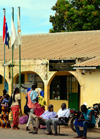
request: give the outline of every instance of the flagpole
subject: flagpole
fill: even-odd
[[[12,94],[13,92],[13,51],[14,43],[12,46]],[[12,18],[14,22],[14,7],[12,7]]]
[[[21,45],[19,43],[19,83],[20,95],[21,93]],[[18,8],[19,13],[18,11],[19,16],[19,20],[20,18],[20,7],[18,7]],[[18,31],[18,33],[19,33],[19,32]]]
[[[20,7],[18,7],[18,15],[19,13],[18,18],[18,30],[19,44],[19,84],[20,94],[21,96],[21,41],[20,38],[21,40],[20,36],[21,38],[20,34],[21,36],[20,32],[21,33],[20,20]],[[22,111],[20,109],[20,116],[22,116]],[[20,103],[21,105],[21,102]]]
[[[5,53],[6,49],[5,46],[5,42],[4,45],[4,90],[5,88]],[[3,9],[4,13],[4,17],[6,15],[6,11],[4,7]]]

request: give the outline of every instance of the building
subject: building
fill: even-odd
[[[66,103],[69,108],[79,109],[80,105],[86,102],[90,107],[94,103],[100,102],[100,87],[99,83],[100,77],[100,31],[84,31],[82,32],[72,32],[44,34],[32,35],[28,35],[22,36],[21,57],[21,75],[22,79],[21,81],[22,85],[27,86],[25,87],[30,87],[34,81],[38,81],[38,87],[40,87],[44,90],[45,96],[44,95],[47,105],[52,104],[54,105],[54,110],[57,112],[63,102]],[[12,53],[11,49],[6,48],[6,64],[8,63],[11,65],[6,66],[5,71],[6,69],[6,79],[9,85],[9,94],[11,95],[12,76],[11,63],[12,63],[11,59]],[[2,95],[2,91],[4,86],[4,70],[3,63],[4,57],[3,44],[2,37],[0,37],[0,91],[0,95]],[[14,78],[13,80],[14,88],[18,86],[19,63],[18,61],[19,53],[17,47],[14,51]],[[22,104],[22,111],[26,101],[25,98],[27,90],[21,90]]]

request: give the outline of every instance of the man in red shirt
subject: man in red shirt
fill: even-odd
[[[30,109],[29,117],[26,127],[26,131],[29,131],[29,128],[28,128],[31,120],[32,122],[33,126],[34,124],[34,123],[32,119],[31,118],[31,114],[33,114],[35,106],[35,104],[31,101],[30,94],[32,91],[33,89],[35,92],[36,87],[37,89],[37,84],[33,84],[35,85],[32,85],[32,90],[27,93],[28,101],[27,105]],[[37,93],[37,92],[36,91],[36,93]],[[33,95],[34,95],[34,94],[33,93]]]

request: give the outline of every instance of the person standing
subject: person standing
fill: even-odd
[[[32,87],[32,91],[30,91],[27,93],[28,101],[27,105],[30,109],[29,117],[26,127],[26,131],[30,131],[29,127],[28,129],[31,119],[32,120],[31,117],[31,115],[34,111],[36,100],[36,99],[38,95],[38,93],[34,90],[37,88],[37,84],[33,84]],[[33,126],[34,124],[33,120],[32,122]]]
[[[9,114],[9,105],[8,107],[9,95],[7,94],[6,93],[3,97],[3,99],[1,103],[1,108],[0,121],[0,127],[5,128],[10,128],[11,126],[10,127]]]
[[[3,90],[3,94],[4,95],[0,96],[0,114],[1,112],[1,104],[3,100],[5,95],[7,94],[7,90],[5,89]]]
[[[45,91],[41,90],[41,88],[36,88],[35,90],[40,96],[44,97],[44,92]]]
[[[27,91],[26,96],[27,94],[31,89],[31,87],[26,87],[22,85],[21,86],[22,88],[27,89]],[[32,84],[37,86],[37,82],[35,82]]]
[[[12,96],[12,103],[11,108],[13,115],[13,121],[12,128],[15,129],[19,129],[18,125],[19,123],[19,109],[21,114],[21,97],[19,93],[19,88],[15,88],[14,93]]]
[[[86,139],[87,129],[88,128],[94,128],[95,127],[95,123],[96,123],[94,115],[92,110],[87,109],[86,106],[87,105],[81,105],[81,110],[82,112],[79,119],[76,121],[79,122],[83,121],[83,137],[80,131],[78,126],[76,124],[75,127],[76,131],[78,135],[79,136],[73,137],[75,138],[79,138]],[[84,119],[83,117],[84,115]]]

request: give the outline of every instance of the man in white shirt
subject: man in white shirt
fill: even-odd
[[[57,125],[59,124],[63,124],[67,123],[70,113],[70,110],[66,108],[66,104],[64,103],[62,103],[61,108],[57,113],[57,116],[56,114],[55,118],[47,120],[46,124],[47,126],[47,131],[48,131],[47,135],[52,135],[53,134],[51,129],[51,125],[53,125],[54,133],[55,131],[54,135],[57,135]]]

